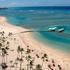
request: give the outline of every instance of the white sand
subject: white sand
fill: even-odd
[[[12,40],[8,40],[11,41],[10,49],[11,48],[15,50],[12,54],[9,50],[8,63],[10,65],[9,61],[13,59],[14,61],[16,56],[17,58],[17,54],[16,49],[18,48],[15,46],[20,44],[22,48],[23,46],[26,50],[26,47],[24,46],[29,45],[31,49],[36,49],[36,53],[40,54],[41,56],[43,52],[44,53],[47,53],[50,61],[52,60],[50,59],[54,59],[56,63],[56,65],[59,64],[62,66],[63,70],[70,70],[70,56],[62,52],[49,47],[48,45],[41,44],[41,43],[37,41],[33,38],[31,33],[26,33],[20,34],[22,33],[14,35],[11,37],[13,38],[17,38],[17,41],[15,42]],[[3,30],[7,33],[12,32],[13,34],[17,33],[24,31],[27,31],[29,29],[22,28],[15,26],[12,25],[7,23],[7,22],[6,18],[1,16],[0,19],[0,24],[1,22],[0,27],[0,31],[4,31]],[[36,63],[41,63],[41,60],[38,60],[37,58]],[[43,68],[45,68],[42,70],[46,70],[46,68],[45,63]],[[57,67],[53,70],[59,70]],[[16,70],[14,69],[10,69],[10,68],[7,70]],[[0,58],[0,63],[1,61],[1,56]],[[47,68],[47,70],[51,70],[49,69]],[[17,70],[19,70],[18,68]]]

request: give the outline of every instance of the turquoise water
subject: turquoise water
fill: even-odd
[[[50,43],[48,44],[52,45],[51,47],[61,50],[65,52],[66,52],[70,53],[70,7],[20,7],[16,8],[17,7],[13,8],[9,8],[5,10],[0,10],[0,14],[1,16],[5,16],[11,24],[23,27],[30,29],[35,29],[37,30],[44,31],[48,30],[49,27],[59,26],[57,27],[59,28],[63,27],[65,29],[64,33],[60,34],[59,33],[47,32],[39,32],[33,33],[35,38],[42,42],[42,43],[46,44]]]

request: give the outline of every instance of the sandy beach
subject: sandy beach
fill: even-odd
[[[25,46],[29,46],[31,49],[35,50],[35,52],[31,54],[35,59],[34,65],[35,63],[35,65],[39,63],[42,64],[42,60],[39,58],[38,60],[35,55],[36,54],[37,54],[41,57],[45,52],[48,56],[48,59],[47,64],[45,61],[43,65],[43,70],[70,70],[70,56],[60,51],[49,47],[49,45],[45,45],[41,43],[35,39],[33,37],[31,32],[29,33],[30,32],[25,33],[21,33],[21,32],[28,31],[30,30],[16,26],[12,25],[8,23],[6,18],[1,16],[0,19],[0,31],[5,31],[6,35],[5,33],[6,36],[10,31],[13,35],[10,37],[12,39],[7,38],[9,39],[7,40],[11,42],[10,47],[10,49],[14,49],[14,52],[8,51],[9,54],[7,59],[8,61],[7,62],[9,66],[12,65],[8,62],[12,60],[14,61],[16,59],[17,55],[17,50],[16,52],[17,47],[15,46],[21,45],[21,47],[23,47],[26,51],[27,47]],[[26,68],[26,62],[25,61],[23,65],[22,63],[22,67],[25,68]],[[54,60],[55,64],[55,66],[52,66],[51,63],[52,65],[52,60]],[[15,68],[13,68],[13,69],[9,67],[7,70],[15,70]],[[49,63],[50,64],[52,67],[53,68],[48,68]],[[2,59],[0,55],[0,64],[2,61]],[[14,40],[10,40],[13,39],[16,38],[16,43]],[[57,65],[60,65],[62,69],[58,69],[61,68]],[[17,70],[19,70],[19,68],[17,68]],[[18,66],[19,67],[19,63]],[[26,70],[28,69],[24,69]]]

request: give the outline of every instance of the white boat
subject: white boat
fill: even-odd
[[[62,28],[57,31],[59,32],[63,32],[64,30],[64,28]]]
[[[52,31],[56,31],[56,28],[58,27],[52,27],[47,30],[51,32]]]

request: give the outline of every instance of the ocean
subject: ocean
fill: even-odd
[[[9,7],[9,8],[4,10],[4,9],[2,10],[1,8],[0,12],[0,16],[4,16],[6,17],[8,22],[14,25],[19,26],[33,30],[37,30],[41,32],[33,32],[33,37],[38,40],[42,43],[45,44],[49,44],[50,46],[50,47],[58,49],[67,53],[70,53],[70,7],[68,6],[64,7],[66,6],[62,7],[50,7],[52,6],[48,7],[49,6],[45,7]],[[65,29],[64,32],[60,33],[52,32],[47,32],[48,28],[53,27],[54,27],[57,26],[59,28],[63,28]]]

